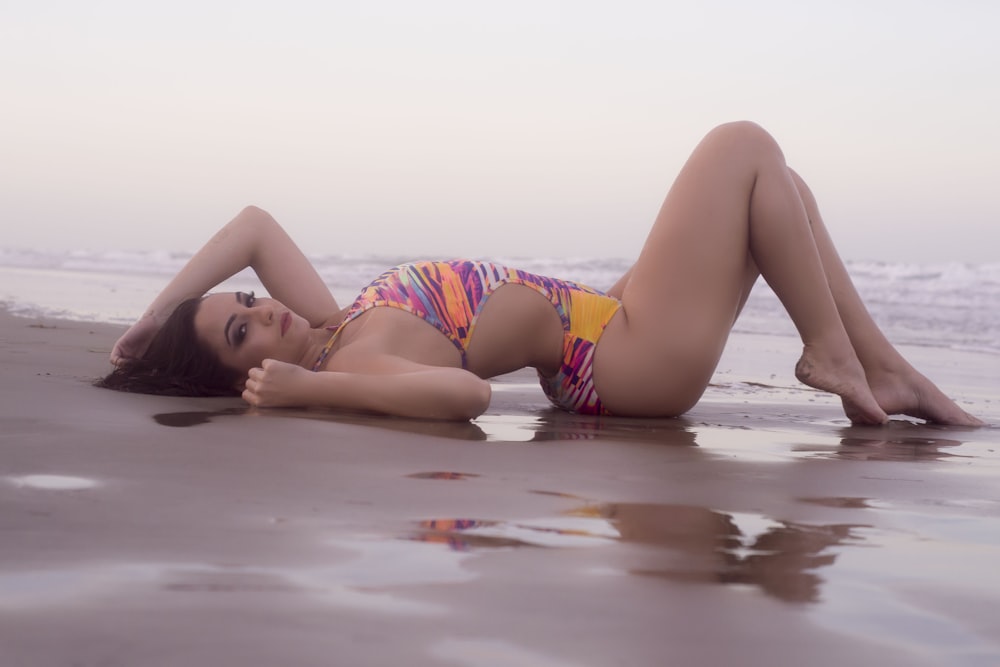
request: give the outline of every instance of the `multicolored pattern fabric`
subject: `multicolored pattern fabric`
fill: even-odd
[[[563,357],[560,369],[554,376],[548,377],[539,372],[538,377],[544,393],[553,404],[570,412],[591,415],[611,415],[603,405],[596,391],[593,379],[593,362],[596,344],[608,323],[621,306],[618,300],[600,293],[589,291],[572,291],[567,294],[566,316],[559,310],[564,326]]]
[[[550,379],[539,374],[543,390],[554,404],[564,409],[585,414],[608,414],[601,404],[593,385],[592,369],[593,349],[605,326],[621,305],[617,300],[591,288],[576,283],[546,277],[492,263],[467,260],[417,262],[396,267],[382,274],[364,289],[349,309],[342,323],[337,327],[313,368],[317,371],[324,362],[340,331],[346,324],[372,308],[383,306],[404,310],[420,317],[440,330],[460,351],[463,369],[467,366],[466,352],[479,315],[488,297],[503,284],[516,284],[531,287],[547,298],[554,306],[564,326],[564,355],[560,371]]]

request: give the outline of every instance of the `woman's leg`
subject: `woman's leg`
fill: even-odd
[[[621,295],[626,316],[611,321],[597,350],[595,370],[599,393],[609,409],[620,414],[678,414],[690,408],[702,394],[715,368],[731,328],[759,269],[786,307],[805,345],[795,375],[808,385],[840,395],[849,418],[856,422],[882,423],[887,417],[872,393],[836,305],[799,191],[776,143],[766,132],[751,123],[733,123],[716,128],[699,144],[671,188]]]
[[[813,194],[798,174],[792,171],[792,178],[803,201],[836,306],[854,348],[865,370],[868,383],[881,407],[889,414],[905,414],[938,423],[975,426],[983,423],[960,408],[931,382],[912,367],[887,339],[870,315],[855,287],[838,253],[823,221]]]

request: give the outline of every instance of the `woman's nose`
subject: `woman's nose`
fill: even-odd
[[[258,306],[256,315],[260,321],[266,324],[272,323],[275,319],[275,310],[273,306],[268,305]]]

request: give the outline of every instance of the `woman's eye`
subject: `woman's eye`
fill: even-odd
[[[247,332],[247,325],[244,323],[238,327],[235,334],[234,339],[235,344],[238,345],[242,343],[246,336]]]
[[[247,308],[251,307],[256,303],[256,298],[254,292],[252,292],[247,296],[245,304]]]

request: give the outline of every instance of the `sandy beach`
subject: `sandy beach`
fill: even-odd
[[[603,420],[565,415],[549,408],[529,372],[498,378],[490,411],[473,423],[450,424],[311,411],[249,411],[239,399],[184,399],[121,394],[89,386],[107,367],[108,351],[121,329],[103,324],[22,318],[0,313],[0,664],[13,666],[396,665],[579,667],[614,665],[1000,665],[1000,435],[1000,357],[918,346],[903,352],[964,407],[992,424],[982,429],[942,428],[899,419],[882,428],[849,426],[835,399],[794,383],[795,340],[777,336],[735,336],[702,403],[681,420]]]

